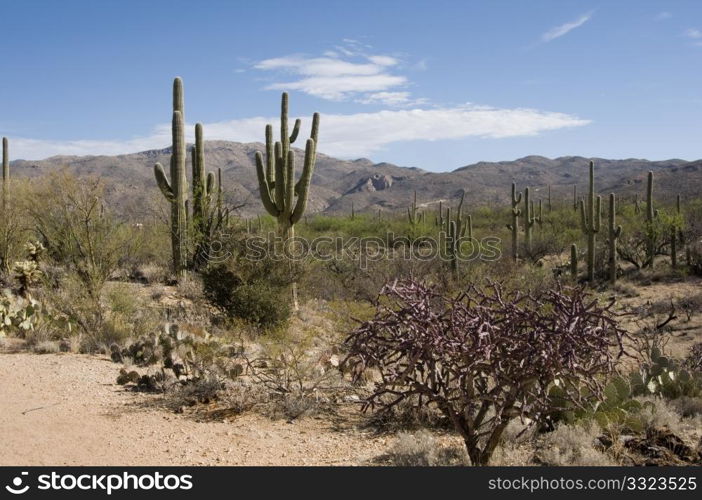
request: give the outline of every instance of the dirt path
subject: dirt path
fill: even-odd
[[[0,353],[0,465],[360,465],[383,453],[387,447],[386,440],[351,427],[340,433],[325,419],[305,419],[292,424],[252,415],[243,416],[231,422],[197,422],[185,415],[179,415],[153,406],[153,396],[130,392],[115,384],[117,366],[108,360],[90,356],[67,354]]]

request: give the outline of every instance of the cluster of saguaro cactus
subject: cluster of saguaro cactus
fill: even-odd
[[[616,250],[617,240],[621,235],[622,231],[622,227],[616,225],[616,207],[615,194],[610,192],[609,199],[608,230],[609,242],[609,279],[612,284],[616,284],[617,274],[617,255]]]
[[[519,207],[522,197],[522,193],[516,191],[516,184],[512,182],[511,191],[511,211],[512,223],[507,225],[507,228],[511,230],[512,236],[512,257],[514,261],[518,261],[518,245],[519,217],[522,213]]]
[[[195,144],[192,149],[192,196],[188,196],[188,183],[186,173],[186,151],[183,83],[180,77],[174,79],[173,89],[172,142],[170,166],[170,182],[162,165],[158,162],[154,167],[155,179],[166,200],[171,204],[171,235],[174,273],[182,278],[192,266],[199,267],[207,263],[209,246],[213,233],[225,223],[229,213],[223,206],[223,194],[220,169],[216,179],[213,173],[206,173],[202,124],[195,125]],[[192,259],[189,254],[189,246],[193,244],[194,252]],[[217,193],[216,205],[212,207],[212,199],[215,192]]]
[[[2,137],[2,183],[3,181],[2,190],[2,205],[3,211],[7,209],[7,205],[9,194],[10,169],[9,162],[9,146],[7,137]]]
[[[297,119],[290,133],[288,121],[288,94],[283,92],[281,102],[281,116],[280,141],[273,142],[273,125],[266,125],[266,153],[265,164],[262,152],[255,152],[256,169],[261,199],[264,208],[277,220],[279,235],[286,239],[294,238],[294,226],[302,218],[307,205],[312,176],[315,167],[319,128],[319,114],[314,112],[310,137],[306,142],[304,162],[302,173],[298,181],[295,180],[295,172],[294,153],[291,147],[299,135],[301,121]],[[298,309],[296,284],[292,283],[292,300],[294,309]]]
[[[154,168],[155,177],[158,185],[165,197],[171,204],[171,235],[174,273],[181,278],[186,275],[188,265],[187,240],[187,204],[186,153],[184,114],[183,83],[179,77],[174,80],[173,89],[172,146],[170,165],[171,178],[169,183],[162,164],[157,163]]]
[[[599,232],[601,223],[601,197],[595,195],[594,174],[594,162],[590,160],[589,167],[589,189],[586,207],[584,200],[580,200],[581,227],[583,232],[587,237],[587,280],[594,283],[595,269],[596,234]]]

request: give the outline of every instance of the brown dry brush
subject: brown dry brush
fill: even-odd
[[[449,298],[413,279],[385,286],[381,293],[375,318],[365,322],[345,340],[350,353],[344,362],[358,381],[364,369],[373,368],[379,372],[380,379],[365,404],[365,409],[388,411],[400,403],[414,401],[416,405],[435,405],[451,422],[464,441],[472,464],[487,465],[509,422],[518,417],[525,423],[535,423],[565,404],[583,406],[591,399],[601,399],[607,375],[613,372],[618,359],[624,353],[623,340],[625,333],[617,324],[612,303],[603,306],[584,289],[560,286],[556,289],[529,294],[505,291],[499,283],[490,282],[485,288],[473,286],[457,297]],[[549,398],[549,392],[558,385],[561,398]]]

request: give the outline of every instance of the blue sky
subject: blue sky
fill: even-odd
[[[179,74],[185,81],[187,123],[204,122],[206,138],[247,142],[262,139],[264,123],[275,118],[282,89],[291,91],[291,114],[304,118],[306,127],[314,110],[323,113],[319,151],[344,158],[362,157],[433,170],[449,170],[478,161],[510,160],[535,153],[550,157],[577,155],[613,158],[700,159],[702,102],[702,1],[429,1],[178,1],[34,1],[0,0],[2,23],[0,90],[0,134],[10,137],[13,158],[39,159],[55,154],[122,154],[169,145],[171,79]]]

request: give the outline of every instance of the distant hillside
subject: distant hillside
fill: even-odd
[[[538,197],[545,198],[547,185],[552,186],[552,198],[556,204],[572,198],[572,186],[577,183],[579,195],[586,191],[588,158],[578,157],[564,157],[553,159],[537,156],[529,156],[514,161],[477,163],[444,173],[430,173],[417,168],[407,168],[385,163],[376,164],[365,158],[353,161],[341,160],[318,154],[308,212],[348,212],[352,203],[357,211],[404,210],[416,189],[419,203],[426,205],[456,199],[464,189],[470,204],[504,204],[508,202],[509,186],[514,180],[520,188],[530,186]],[[158,193],[152,171],[155,161],[168,165],[170,148],[117,156],[58,156],[39,161],[12,161],[13,175],[34,177],[63,167],[80,176],[97,175],[110,181],[110,196],[115,202],[128,207],[153,198]],[[702,190],[702,160],[690,162],[676,159],[655,162],[639,159],[611,160],[595,158],[597,191],[604,194],[611,192],[629,195],[644,193],[646,173],[651,169],[656,175],[656,196],[662,200],[679,193],[686,197],[697,197]],[[258,188],[254,165],[254,153],[265,148],[259,143],[244,144],[224,141],[208,141],[206,145],[206,160],[208,171],[222,168],[224,186],[230,203],[243,206],[242,215],[252,215],[264,211],[258,199]],[[297,164],[302,165],[303,151],[296,150]]]

